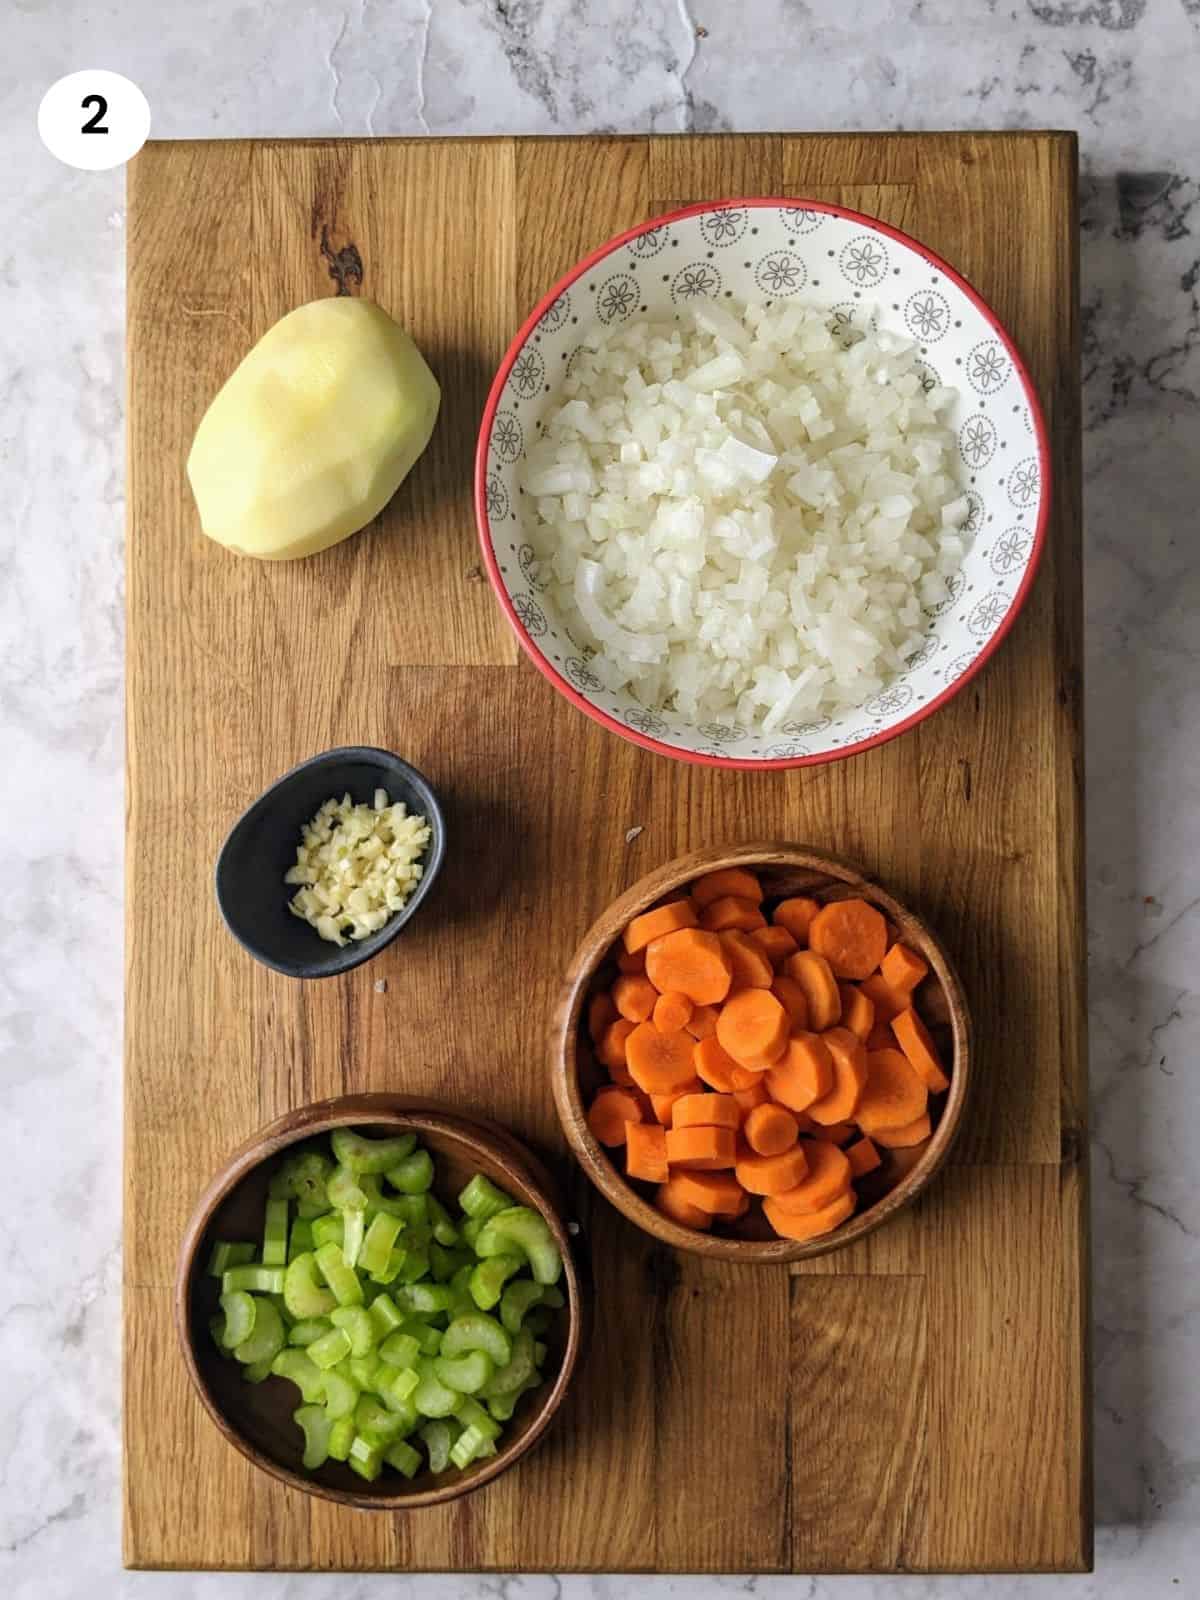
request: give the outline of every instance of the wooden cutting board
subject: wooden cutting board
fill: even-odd
[[[129,169],[128,871],[125,1255],[125,1560],[137,1567],[788,1572],[1086,1569],[1091,1564],[1080,708],[1081,626],[1076,144],[1066,133],[149,144]],[[1057,485],[1048,552],[1023,616],[993,663],[958,699],[908,736],[840,764],[773,775],[697,769],[640,751],[576,714],[520,657],[481,570],[471,507],[472,447],[488,381],[517,322],[559,273],[616,231],[681,203],[739,195],[806,196],[848,204],[910,231],[967,274],[1017,337],[1047,409]],[[567,957],[595,914],[640,873],[689,847],[759,837],[792,837],[852,857],[934,921],[958,961],[976,1017],[979,1089],[952,1167],[916,1207],[857,1247],[791,1269],[735,1268],[658,1248],[606,1206],[568,1165],[547,1082],[543,1038]],[[169,1315],[176,1248],[197,1192],[234,1144],[281,1111],[344,1090],[430,1091],[505,1121],[557,1163],[592,1246],[598,1301],[596,1342],[550,1439],[519,1470],[449,1508],[394,1515],[345,1512],[259,1475],[223,1441],[188,1388]],[[268,566],[233,557],[201,538],[182,464],[206,402],[253,342],[286,310],[340,288],[374,297],[410,329],[443,383],[444,409],[431,449],[376,525],[309,562]],[[308,754],[342,743],[382,744],[412,759],[443,794],[451,844],[436,898],[382,958],[339,980],[300,986],[255,964],[223,930],[211,890],[212,862],[231,820],[271,779]]]

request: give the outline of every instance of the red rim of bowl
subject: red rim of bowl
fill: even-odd
[[[759,197],[699,203],[654,217],[616,236],[592,251],[554,284],[533,309],[509,345],[489,391],[478,436],[475,467],[475,511],[483,557],[493,589],[518,640],[534,664],[565,698],[595,721],[624,738],[655,753],[700,765],[751,770],[778,770],[823,764],[863,752],[904,734],[941,708],[982,670],[1010,631],[1024,604],[1039,567],[1047,536],[1051,496],[1051,474],[1048,439],[1041,405],[1024,362],[1007,330],[972,285],[941,257],[899,229],[851,209],[820,201],[790,197]],[[811,755],[774,759],[708,755],[663,742],[618,721],[581,695],[542,653],[517,614],[503,578],[493,544],[486,500],[487,455],[495,416],[509,374],[526,342],[550,306],[592,267],[641,234],[696,215],[728,209],[775,209],[797,207],[838,216],[902,244],[938,270],[966,296],[1003,344],[1024,391],[1034,425],[1041,486],[1041,496],[1033,546],[1023,578],[1005,616],[978,656],[945,690],[906,719],[852,745]]]

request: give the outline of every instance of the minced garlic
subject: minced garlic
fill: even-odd
[[[341,946],[349,939],[360,940],[380,930],[392,915],[403,908],[424,873],[420,861],[432,835],[425,816],[410,816],[403,802],[390,803],[386,790],[376,788],[372,805],[353,804],[349,794],[327,801],[304,829],[295,864],[286,874],[284,883],[303,885],[289,903],[289,909],[316,929],[321,938]]]

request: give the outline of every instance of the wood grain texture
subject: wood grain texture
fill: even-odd
[[[148,144],[129,174],[128,876],[126,1073],[125,1558],[136,1567],[355,1570],[1078,1570],[1090,1564],[1080,690],[1080,560],[1075,140],[1065,134]],[[988,669],[955,701],[902,739],[831,767],[742,775],[672,763],[618,740],[570,708],[519,656],[480,569],[470,499],[470,454],[484,393],[507,338],[561,270],[660,205],[744,192],[835,199],[905,227],[964,271],[1012,329],[1045,403],[1055,455],[1054,515],[1045,563],[1020,623]],[[601,910],[641,874],[685,850],[761,838],[795,838],[856,860],[937,928],[963,977],[974,1017],[975,1100],[948,1168],[910,1210],[851,1249],[788,1269],[705,1263],[662,1249],[612,1211],[566,1160],[544,1067],[546,1030],[570,951]],[[272,1116],[326,1094],[373,1089],[432,1094],[501,1118],[554,1165],[592,1249],[598,1317],[591,1353],[544,1444],[504,1478],[452,1505],[381,1517],[314,1501],[254,1471],[221,1437],[189,1390],[169,1317],[174,1256],[196,1196],[234,1147]],[[444,413],[427,457],[373,527],[310,562],[272,566],[235,559],[201,538],[181,467],[196,423],[214,391],[276,315],[341,285],[377,299],[410,327],[444,384]],[[267,783],[301,757],[349,741],[395,748],[429,775],[445,803],[451,852],[422,918],[371,966],[305,987],[256,966],[223,931],[211,894],[211,866],[230,822]]]

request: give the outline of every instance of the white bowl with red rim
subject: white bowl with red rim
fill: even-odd
[[[836,760],[896,737],[937,710],[981,669],[1011,628],[1032,583],[1046,538],[1050,499],[1048,440],[1039,402],[1014,342],[976,291],[947,263],[900,230],[844,208],[809,200],[747,199],[697,205],[653,219],[601,245],[555,284],[532,311],[509,347],[489,392],[476,451],[476,511],[485,564],[503,609],[531,660],[572,704],[623,737],[659,754],[710,765],[772,769]],[[962,483],[970,504],[968,551],[943,603],[926,613],[927,639],[902,674],[853,710],[761,734],[751,727],[690,721],[668,707],[644,707],[631,693],[606,690],[590,667],[590,641],[571,635],[549,601],[538,573],[530,529],[536,514],[520,489],[524,455],[585,331],[596,323],[671,316],[699,295],[746,304],[795,298],[824,306],[850,329],[867,322],[915,338],[927,377],[958,391],[945,419],[957,436]]]

